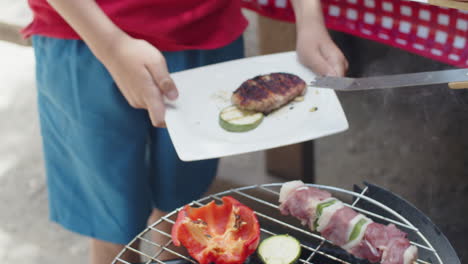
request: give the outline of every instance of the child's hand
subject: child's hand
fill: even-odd
[[[112,76],[123,95],[131,106],[135,108],[144,109],[148,111],[151,121],[154,126],[163,127],[165,126],[164,118],[165,112],[164,96],[171,100],[175,100],[178,96],[178,91],[174,83],[169,74],[165,59],[160,51],[144,40],[139,40],[126,36],[118,40],[115,46],[102,61]]]
[[[311,27],[305,32],[299,32],[297,43],[297,52],[301,63],[308,67],[317,74],[329,76],[344,76],[348,68],[348,62],[343,54],[330,37],[324,26],[317,25]]]
[[[106,67],[112,76],[120,90],[130,105],[134,107],[148,110],[151,121],[154,126],[164,126],[165,107],[163,97],[164,96],[171,100],[175,100],[178,96],[178,92],[168,72],[166,62],[160,51],[145,41],[132,38],[115,25],[100,8],[94,0],[79,1],[57,0],[47,0],[84,40],[96,56]]]

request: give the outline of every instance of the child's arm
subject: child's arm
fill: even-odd
[[[349,64],[343,54],[333,41],[329,35],[324,22],[320,0],[291,0],[296,17],[297,37],[297,45],[296,49],[300,60],[303,64],[318,74],[338,76],[343,76],[346,72]]]
[[[53,7],[84,40],[98,59],[104,64],[112,76],[123,95],[131,106],[148,110],[150,118],[154,126],[163,126],[165,109],[163,95],[172,100],[178,98],[178,92],[168,72],[166,62],[160,51],[146,41],[132,38],[120,29],[107,17],[94,0],[47,0]]]

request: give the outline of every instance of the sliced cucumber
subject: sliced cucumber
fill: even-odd
[[[301,246],[298,240],[292,236],[286,235],[276,235],[270,237],[266,239],[261,242],[258,248],[258,254],[263,263],[268,264],[292,264],[296,262],[299,258],[301,253]]]
[[[220,114],[219,119],[220,126],[224,129],[231,132],[244,132],[249,131],[256,128],[262,121],[264,116],[263,113],[256,112],[238,109],[236,106],[230,106],[223,109]]]

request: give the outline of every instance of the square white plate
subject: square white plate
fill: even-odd
[[[311,140],[344,131],[348,128],[348,123],[339,100],[333,90],[309,87],[303,102],[293,102],[266,116],[261,124],[255,129],[248,132],[240,133],[227,132],[219,126],[219,114],[222,109],[230,105],[231,94],[245,81],[258,75],[276,72],[285,72],[294,74],[301,77],[307,84],[314,80],[315,74],[299,63],[295,51],[248,58],[201,67],[171,74],[179,90],[179,99],[168,105],[166,116],[166,122],[170,136],[180,159],[184,161],[193,161],[220,157],[263,150]],[[314,113],[309,110],[314,107],[319,108]]]

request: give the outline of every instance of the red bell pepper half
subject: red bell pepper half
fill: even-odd
[[[242,204],[230,196],[222,197],[223,204],[218,205],[213,201],[202,207],[194,208],[187,205],[179,212],[176,222],[172,229],[172,237],[173,243],[177,246],[182,245],[187,248],[189,254],[201,264],[207,264],[211,263],[222,264],[241,264],[255,251],[258,245],[260,237],[260,229],[258,221],[252,209]]]

